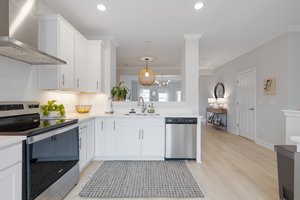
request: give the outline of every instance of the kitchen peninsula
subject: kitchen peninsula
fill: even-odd
[[[91,144],[94,146],[94,160],[164,160],[165,156],[165,117],[190,117],[197,118],[197,124],[196,147],[197,151],[196,162],[201,164],[201,121],[202,117],[200,116],[185,114],[148,114],[142,113],[138,114],[117,113],[113,114],[77,114],[66,116],[69,118],[78,118],[79,122],[80,138],[82,155],[85,155],[88,150],[83,147],[90,148]],[[83,163],[88,163],[89,159],[84,159]],[[88,129],[93,131],[94,129],[94,133],[89,133]],[[89,137],[93,137],[90,140]]]

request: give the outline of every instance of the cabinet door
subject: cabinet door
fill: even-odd
[[[97,118],[95,121],[95,156],[100,156],[98,157],[105,156],[105,119],[101,118]]]
[[[76,32],[75,35],[75,89],[79,91],[85,91],[86,89],[86,47],[87,41],[80,33]]]
[[[4,170],[0,171],[0,189],[1,199],[10,200],[20,200],[23,198],[21,197],[22,191],[22,166],[21,162],[20,162]]]
[[[103,59],[102,54],[102,41],[98,41],[94,40],[92,41],[88,41],[87,44],[87,90],[90,92],[101,92],[101,84],[102,64],[101,60]]]
[[[165,130],[164,126],[158,126],[156,127],[146,127],[142,129],[142,145],[141,155],[144,156],[164,156],[164,154],[165,148],[164,150],[165,144]]]
[[[86,146],[87,138],[87,131],[86,127],[81,129],[80,128],[79,139],[79,165],[80,171],[84,168],[87,162],[87,150]]]
[[[60,87],[64,89],[74,89],[74,50],[75,44],[74,46],[75,40],[75,36],[74,29],[68,25],[60,21],[59,38],[59,57],[67,62],[67,64],[65,65],[60,65]]]
[[[93,158],[95,154],[94,151],[95,153],[95,120],[91,120],[87,122],[87,162],[91,161]]]
[[[122,127],[118,127],[117,138],[117,152],[118,156],[140,156],[141,152],[141,129],[140,129],[136,127],[124,127],[120,126]]]
[[[110,118],[112,119],[106,119],[105,122],[105,155],[108,156],[116,156],[116,141],[117,123],[117,119],[116,119]]]

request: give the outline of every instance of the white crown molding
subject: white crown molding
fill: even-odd
[[[109,37],[111,41],[112,41],[115,46],[115,47],[119,47],[119,45],[117,41],[114,36],[111,36]]]
[[[185,40],[200,40],[203,36],[203,34],[185,34],[183,35]]]
[[[288,28],[288,32],[300,32],[300,25],[290,25]]]
[[[150,67],[156,70],[181,70],[181,68],[179,67],[163,66],[152,66]],[[117,66],[117,70],[121,70],[119,71],[126,70],[138,70],[142,68],[144,67],[142,66],[132,66],[128,67],[130,66],[125,67],[121,66]]]
[[[223,63],[221,64],[216,64],[212,67],[217,70],[218,69],[222,68],[225,65],[234,60],[254,50],[257,48],[258,48],[275,39],[286,33],[287,32],[283,32],[283,33],[278,34],[272,37],[271,38],[271,39],[264,40],[260,42],[256,45],[246,49],[243,51],[240,52],[242,53],[237,54],[234,56],[229,57],[225,58]]]
[[[214,70],[216,68],[210,67],[199,67],[200,70]]]

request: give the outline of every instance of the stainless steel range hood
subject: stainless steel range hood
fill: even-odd
[[[64,64],[67,62],[41,51],[37,50],[38,42],[38,38],[37,5],[37,0],[1,0],[0,3],[0,55],[4,56],[27,63],[34,65]]]

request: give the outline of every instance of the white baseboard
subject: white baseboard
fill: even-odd
[[[236,133],[236,129],[234,128],[228,127],[227,130],[227,132],[229,132],[235,135],[239,135]]]
[[[261,139],[257,138],[255,139],[255,143],[262,146],[271,150],[274,150],[274,145]]]

